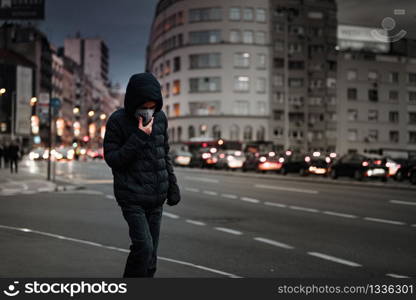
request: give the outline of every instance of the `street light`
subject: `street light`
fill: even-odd
[[[33,106],[37,103],[37,98],[36,97],[32,97],[30,101],[30,105]]]
[[[88,112],[88,115],[89,117],[93,117],[95,114],[95,112],[91,110],[91,111]]]
[[[104,113],[100,115],[100,119],[102,120],[105,120],[107,118],[106,113],[105,115]]]
[[[75,114],[79,114],[80,110],[79,107],[75,107],[73,110],[74,115]]]
[[[0,91],[0,95],[2,95],[6,93],[6,89],[5,88],[1,88]]]

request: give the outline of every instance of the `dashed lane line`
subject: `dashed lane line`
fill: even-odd
[[[269,189],[276,190],[285,191],[302,193],[313,194],[318,194],[319,192],[320,191],[307,189],[294,188],[278,186],[274,186],[261,184],[255,184],[254,186],[257,188]]]
[[[289,206],[289,208],[293,210],[297,210],[307,212],[318,213],[319,211],[319,210],[311,208],[296,206]]]
[[[208,191],[204,190],[203,193],[209,195],[213,196],[217,196],[219,194],[217,192],[213,191]]]
[[[11,230],[40,235],[46,236],[57,239],[69,241],[77,243],[105,249],[110,250],[126,253],[130,252],[129,250],[117,247],[102,244],[90,241],[68,237],[61,235],[24,228],[20,228],[8,226],[0,225],[0,228],[4,229]],[[158,256],[159,260],[170,262],[191,267],[209,272],[221,275],[232,278],[242,278],[242,277],[234,274],[215,269],[200,265],[184,261],[174,259],[165,257]]]
[[[167,212],[163,212],[162,214],[167,217],[174,219],[178,219],[181,218],[177,215]]]
[[[317,252],[307,252],[309,255],[320,258],[326,260],[334,262],[340,264],[346,265],[352,267],[362,267],[362,265],[358,264],[358,263],[343,259],[339,258],[329,255]]]
[[[257,199],[252,198],[248,197],[241,197],[240,200],[243,201],[251,203],[255,203],[256,204],[261,202]]]
[[[110,195],[106,195],[106,198],[114,200],[116,198],[114,196]]]
[[[282,208],[287,208],[287,205],[285,204],[270,202],[264,202],[265,205],[270,206]]]
[[[287,244],[265,238],[259,237],[255,237],[254,240],[271,245],[273,246],[282,248],[291,250],[295,248],[294,247]]]
[[[334,216],[345,218],[348,218],[353,219],[358,218],[357,216],[350,214],[341,213],[330,211],[324,211],[323,214]]]
[[[403,275],[396,274],[392,273],[387,273],[386,276],[394,278],[410,278],[410,277]]]
[[[232,199],[236,199],[239,197],[237,195],[229,194],[221,194],[221,197]]]
[[[395,204],[408,205],[412,206],[416,206],[416,202],[403,201],[399,200],[391,200],[388,202]]]
[[[377,222],[380,223],[384,223],[394,225],[406,225],[406,223],[399,221],[390,220],[377,218],[369,217],[364,217],[363,219],[367,221]]]
[[[185,188],[186,191],[193,192],[200,192],[200,190],[196,188]]]
[[[185,176],[184,178],[188,180],[194,181],[205,182],[215,183],[219,183],[219,180],[217,179],[207,178],[201,177],[197,177]]]
[[[242,235],[244,234],[240,231],[227,228],[221,227],[215,227],[214,229],[218,231],[220,231],[231,234],[236,235]]]
[[[205,226],[207,225],[203,222],[189,219],[186,220],[187,223],[199,226]]]

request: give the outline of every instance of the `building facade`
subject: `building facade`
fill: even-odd
[[[188,140],[195,137],[220,138],[242,141],[272,141],[282,148],[305,149],[309,148],[331,150],[335,149],[335,118],[336,50],[336,6],[334,1],[287,1],[253,0],[213,1],[209,2],[184,0],[180,1],[159,1],[152,26],[147,53],[147,70],[156,75],[163,87],[165,99],[165,109],[169,118],[171,139],[175,141]],[[312,129],[309,123],[310,117],[314,120]],[[285,105],[286,94],[289,105]],[[291,122],[285,125],[285,118]],[[282,13],[282,8],[290,13]]]
[[[353,51],[342,51],[339,56],[338,94],[339,106],[338,152],[343,153],[355,152],[364,153],[374,153],[388,155],[395,157],[416,157],[416,59],[410,52],[405,55],[399,55],[395,53],[377,53]]]

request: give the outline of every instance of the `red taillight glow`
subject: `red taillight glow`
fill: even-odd
[[[364,161],[362,164],[362,166],[366,167],[370,165],[369,164],[367,161]]]

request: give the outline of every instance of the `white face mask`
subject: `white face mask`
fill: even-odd
[[[152,109],[148,108],[137,108],[135,112],[135,116],[138,120],[141,116],[143,120],[143,125],[147,125],[151,120],[155,111],[155,110],[153,107]]]

